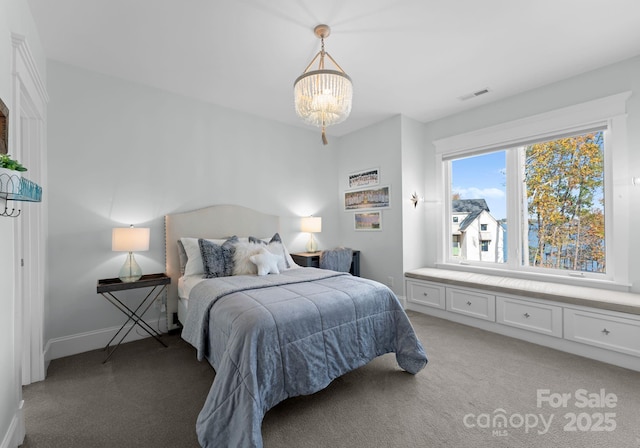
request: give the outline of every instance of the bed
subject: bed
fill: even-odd
[[[262,447],[261,425],[265,412],[288,397],[312,394],[326,387],[336,378],[367,363],[381,354],[393,352],[400,367],[411,374],[417,374],[427,363],[426,354],[397,298],[389,288],[377,282],[344,273],[296,266],[279,237],[279,218],[241,207],[226,205],[166,216],[167,272],[173,279],[166,306],[176,312],[182,325],[182,338],[195,347],[198,359],[208,361],[216,371],[216,376],[196,423],[198,438],[202,447]],[[188,263],[198,256],[193,241],[197,241],[205,277]]]

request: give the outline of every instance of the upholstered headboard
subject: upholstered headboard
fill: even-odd
[[[269,237],[280,230],[280,220],[278,216],[266,214],[242,206],[230,205],[217,205],[186,212],[165,215],[165,233],[166,273],[171,278],[167,298],[167,321],[169,330],[179,328],[175,322],[178,306],[178,281],[181,275],[177,242],[181,237],[189,237],[215,239],[222,239],[234,235],[241,236]]]

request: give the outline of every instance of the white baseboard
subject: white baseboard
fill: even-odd
[[[116,327],[106,328],[52,339],[47,342],[45,350],[45,365],[47,368],[51,360],[103,348],[117,332],[120,327]],[[129,332],[123,343],[150,337],[148,333],[138,327],[136,327]],[[167,327],[166,322],[166,317],[153,320],[144,319],[151,327],[157,330],[160,328],[161,332],[165,331]],[[120,339],[122,334],[130,329],[133,324],[128,324],[113,344],[115,344]]]
[[[25,429],[23,411],[24,401],[21,401],[13,417],[8,429],[3,438],[0,448],[15,448],[23,443],[25,435]]]

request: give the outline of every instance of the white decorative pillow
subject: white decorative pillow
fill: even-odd
[[[272,253],[263,246],[260,250],[260,253],[253,255],[249,257],[250,261],[256,265],[257,269],[257,276],[263,276],[269,274],[280,274],[278,267],[279,262],[283,261],[283,256],[274,254]]]
[[[198,241],[198,238],[182,237],[180,240],[184,248],[187,258],[184,271],[184,275],[204,275],[205,271]],[[224,244],[227,239],[209,239],[210,242],[220,245]]]
[[[264,245],[254,243],[244,242],[236,243],[233,258],[234,262],[233,275],[257,275],[257,267],[250,259],[251,256],[259,254]]]
[[[288,269],[288,267],[284,256],[285,250],[283,244],[278,242],[272,242],[263,246],[267,251],[274,255],[278,256],[278,270],[281,272]]]

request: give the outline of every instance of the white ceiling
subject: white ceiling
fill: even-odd
[[[211,0],[28,0],[48,58],[302,127],[293,109],[293,83],[320,48],[312,29],[321,22],[332,26],[332,35],[324,42],[327,50],[354,81],[354,103],[351,118],[327,131],[340,136],[399,113],[424,122],[477,106],[640,54],[640,0]],[[491,93],[465,101],[458,98],[487,87]]]

